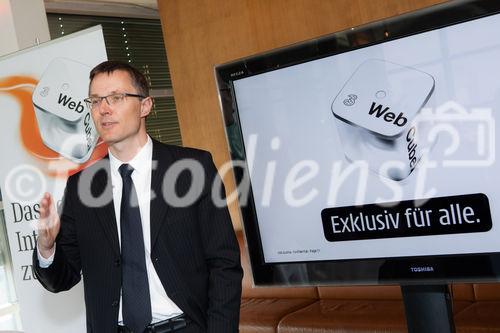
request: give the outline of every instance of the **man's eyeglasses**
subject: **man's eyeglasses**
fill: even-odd
[[[136,94],[126,93],[115,93],[106,96],[102,96],[90,97],[84,99],[85,102],[90,110],[96,109],[100,106],[102,101],[105,100],[106,102],[109,106],[113,106],[117,105],[121,103],[125,100],[126,97],[136,97],[142,99],[146,98],[146,96]]]

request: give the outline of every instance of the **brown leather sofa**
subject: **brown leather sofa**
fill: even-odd
[[[242,232],[237,232],[240,247],[244,272],[242,299],[240,314],[240,333],[383,333],[402,333],[407,331],[401,292],[399,286],[361,286],[339,287],[253,287],[250,266]],[[452,286],[453,310],[457,333],[500,333],[500,284],[457,284]]]

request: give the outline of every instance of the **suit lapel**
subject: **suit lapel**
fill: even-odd
[[[157,141],[153,140],[152,168],[151,181],[151,204],[150,209],[151,243],[151,249],[153,249],[157,239],[160,229],[165,223],[165,216],[169,208],[168,202],[164,197],[162,189],[165,174],[168,168],[173,162],[173,158],[169,152]]]
[[[98,224],[102,227],[105,234],[108,239],[113,250],[118,255],[120,255],[120,251],[117,226],[113,200],[113,196],[109,158],[110,157],[106,156],[87,170],[94,173],[94,177],[90,187],[93,195],[100,198],[100,202],[104,203],[104,205],[99,205],[94,209],[96,216],[100,223]]]

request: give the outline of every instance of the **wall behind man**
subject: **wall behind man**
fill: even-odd
[[[166,46],[183,145],[201,148],[211,151],[218,167],[230,160],[218,98],[214,73],[214,66],[240,58],[345,29],[351,27],[433,5],[445,1],[441,0],[229,0],[157,0]],[[229,207],[235,228],[240,230],[241,224],[237,206],[235,202]],[[232,174],[227,174],[224,178],[227,193],[233,191],[235,184]]]

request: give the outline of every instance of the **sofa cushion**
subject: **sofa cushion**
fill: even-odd
[[[303,309],[299,310],[284,317],[278,325],[278,333],[297,333],[301,332],[308,333],[343,333],[347,332],[352,333],[375,333],[382,332],[386,333],[401,332],[407,332],[406,320],[404,310],[404,306],[402,300],[361,300],[363,299],[349,300],[322,299]],[[460,313],[469,306],[472,302],[465,301],[455,301],[453,304],[453,313]]]
[[[285,315],[307,306],[314,302],[314,299],[286,298],[243,298],[241,303],[240,312],[240,333],[272,333],[276,332],[278,324]]]
[[[328,299],[318,301],[307,307],[290,314],[284,317],[279,324],[278,329],[278,333],[322,333],[326,332],[333,333],[346,333],[344,332],[360,333],[391,332],[406,333],[407,331],[403,305],[402,301],[388,300],[373,301],[363,300],[339,300]]]
[[[498,283],[475,283],[473,285],[475,300],[480,301],[500,301],[500,284]]]
[[[500,301],[477,301],[455,316],[455,324],[457,333],[500,333]]]

